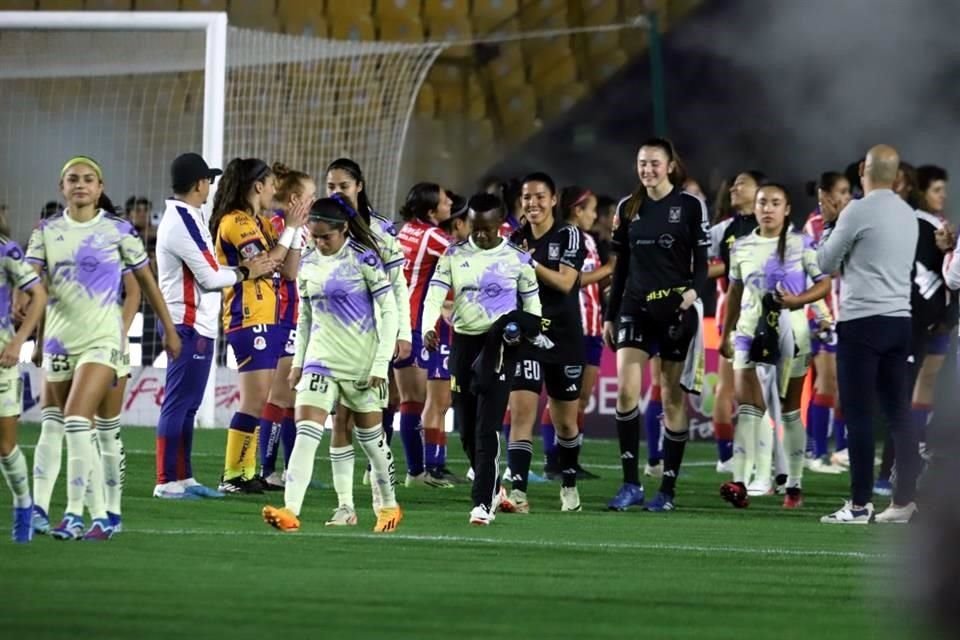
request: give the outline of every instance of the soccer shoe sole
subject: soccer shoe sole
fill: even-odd
[[[285,522],[286,518],[281,512],[281,510],[268,506],[263,508],[262,515],[264,522],[278,530],[287,533],[299,532],[300,524],[298,520],[294,523]]]

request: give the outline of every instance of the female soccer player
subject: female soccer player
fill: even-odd
[[[464,449],[475,472],[472,490],[473,507],[468,518],[471,524],[486,526],[495,519],[499,457],[499,437],[497,431],[508,402],[516,360],[512,351],[502,349],[500,358],[490,356],[488,349],[501,349],[503,331],[494,330],[506,315],[522,306],[536,327],[541,308],[536,277],[530,256],[502,238],[499,232],[505,217],[502,200],[491,194],[477,194],[470,199],[470,215],[472,230],[469,240],[452,245],[440,260],[431,282],[425,303],[424,326],[434,328],[449,292],[454,294],[453,325],[450,364],[455,420],[459,427]],[[426,348],[434,350],[441,344],[435,329],[428,329],[423,338]]]
[[[429,283],[438,261],[451,243],[451,238],[437,226],[450,219],[452,203],[446,192],[436,183],[418,183],[410,189],[400,214],[405,223],[397,237],[404,255],[403,271],[410,295],[412,331],[412,351],[409,357],[395,362],[394,373],[400,395],[400,433],[407,463],[406,487],[418,484],[443,488],[453,487],[453,482],[445,478],[434,457],[431,465],[425,465],[425,448],[445,446],[444,418],[451,404],[450,377],[448,368],[450,327],[442,318],[434,328],[440,337],[440,347],[433,352],[422,347],[422,328],[423,305]]]
[[[501,497],[503,511],[527,513],[529,509],[526,492],[533,449],[531,440],[541,392],[546,387],[550,420],[556,430],[557,460],[561,474],[561,511],[580,511],[581,505],[576,483],[581,440],[577,423],[584,370],[584,343],[579,298],[579,276],[586,254],[580,230],[554,213],[557,203],[556,187],[551,177],[543,173],[533,173],[522,180],[522,199],[526,221],[512,237],[512,242],[532,255],[534,268],[540,285],[539,292],[542,309],[544,334],[562,350],[563,362],[540,362],[527,358],[517,363],[509,405],[511,422],[508,450],[508,463],[512,479],[512,492]]]
[[[642,505],[644,498],[638,467],[639,431],[639,396],[643,368],[651,357],[659,355],[661,360],[661,385],[664,409],[663,475],[658,495],[644,508],[656,512],[674,510],[675,484],[681,465],[689,427],[685,413],[685,393],[680,381],[689,346],[698,331],[697,293],[706,282],[709,221],[704,202],[680,190],[683,178],[678,169],[678,156],[669,140],[654,137],[640,147],[637,160],[639,186],[618,208],[614,250],[619,254],[604,331],[605,342],[617,350],[618,377],[617,422],[623,472],[623,485],[607,506],[612,510],[623,511],[634,505]]]
[[[387,369],[396,347],[398,315],[390,284],[371,231],[341,195],[315,201],[310,211],[308,230],[315,246],[303,255],[297,283],[301,302],[290,383],[296,388],[297,437],[285,479],[284,508],[264,507],[262,514],[265,521],[281,531],[298,531],[303,500],[312,475],[315,456],[323,431],[323,424],[334,408],[356,421],[355,433],[372,467],[372,475],[382,501],[374,531],[387,533],[395,531],[403,515],[394,495],[393,460],[383,438],[382,409],[386,395]],[[330,449],[334,486],[340,503],[327,525],[356,525],[357,517],[353,502],[354,453],[349,431],[336,423]]]
[[[263,493],[263,480],[256,477],[257,447],[256,431],[269,396],[278,359],[285,349],[287,337],[279,332],[277,313],[277,294],[272,282],[264,280],[242,281],[223,291],[223,330],[237,360],[240,395],[240,406],[232,418],[227,437],[224,473],[218,490],[225,493]],[[279,238],[266,214],[273,202],[276,191],[275,174],[263,160],[234,158],[226,167],[216,193],[210,225],[219,263],[236,268],[244,261],[266,252],[270,259],[281,262],[280,275],[287,279],[295,278],[300,252],[290,250],[298,237],[308,209],[305,205],[289,209],[285,215],[285,228]]]
[[[725,314],[725,304],[730,258],[730,250],[735,240],[752,232],[756,227],[756,218],[753,214],[757,187],[766,179],[762,171],[750,170],[739,173],[733,180],[728,190],[730,215],[713,226],[710,231],[711,242],[709,275],[718,281],[718,293],[716,317],[722,321]],[[718,364],[718,378],[715,394],[713,421],[718,454],[717,472],[730,472],[733,452],[734,375],[732,363],[721,355]],[[718,216],[723,208],[718,206]]]
[[[261,467],[260,475],[266,490],[281,490],[283,486],[282,474],[276,471],[279,448],[282,441],[286,461],[288,465],[296,434],[294,415],[294,395],[288,381],[294,346],[298,305],[297,283],[295,278],[288,278],[280,273],[274,273],[274,284],[278,297],[278,317],[276,329],[279,333],[276,343],[277,347],[283,346],[280,351],[268,399],[260,419],[259,444]],[[316,195],[316,183],[307,173],[290,169],[281,163],[274,163],[272,170],[277,184],[270,219],[278,238],[284,234],[286,212],[311,207]],[[289,251],[298,263],[304,235],[301,228],[292,241]]]
[[[808,448],[812,451],[806,467],[812,472],[834,474],[841,473],[848,460],[846,450],[845,424],[837,400],[836,341],[832,339],[833,333],[826,318],[820,318],[812,305],[808,310],[814,371],[814,394],[807,411]],[[828,171],[822,174],[815,186],[818,208],[810,214],[804,228],[805,233],[817,244],[823,236],[825,214],[832,220],[851,200],[850,183],[842,173]],[[829,457],[828,445],[831,409],[833,409],[833,429],[835,434],[836,450],[833,458]],[[827,340],[821,340],[819,336],[824,329]],[[831,321],[836,317],[835,309],[831,309]]]
[[[47,299],[46,289],[38,275],[24,260],[23,251],[17,243],[10,239],[10,231],[5,217],[0,213],[0,471],[13,495],[13,515],[12,540],[18,543],[28,543],[32,538],[32,505],[26,459],[17,445],[17,426],[22,404],[22,386],[19,367],[20,353],[25,341],[31,337],[43,314]],[[14,291],[21,291],[29,298],[24,317],[15,330],[12,314]]]
[[[60,187],[69,205],[63,214],[43,221],[32,234],[26,258],[40,274],[46,270],[52,301],[47,312],[44,330],[44,368],[54,401],[65,417],[64,428],[67,445],[67,507],[63,520],[50,534],[57,539],[109,540],[111,530],[103,499],[103,480],[92,426],[95,413],[115,381],[122,354],[122,319],[119,298],[123,267],[132,269],[148,301],[155,311],[165,331],[165,347],[170,357],[176,357],[180,349],[180,341],[152,274],[144,247],[130,223],[107,213],[96,206],[103,189],[103,172],[94,160],[81,156],[70,159],[61,170]],[[88,486],[90,490],[87,506],[93,519],[92,527],[84,536],[83,508]]]
[[[810,357],[810,330],[804,307],[824,298],[830,290],[830,278],[820,271],[812,242],[805,236],[789,229],[790,201],[785,188],[776,184],[766,184],[757,191],[756,212],[759,228],[734,243],[729,270],[730,286],[721,350],[734,364],[736,396],[739,406],[735,438],[733,480],[722,485],[721,496],[737,508],[749,505],[746,482],[757,453],[757,441],[770,441],[760,433],[771,428],[764,423],[765,406],[756,366],[765,364],[776,366],[778,378],[790,376],[782,402],[783,438],[789,461],[786,495],[783,508],[798,509],[803,503],[801,484],[804,463],[805,435],[800,415],[801,395]],[[758,468],[758,473],[769,474],[769,469]],[[780,351],[776,356],[764,357],[772,351]],[[808,279],[813,281],[813,286],[807,287]],[[767,333],[760,328],[765,324]]]

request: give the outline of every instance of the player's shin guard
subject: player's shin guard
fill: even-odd
[[[630,411],[623,413],[618,410],[616,414],[616,424],[620,450],[620,454],[623,476],[623,482],[640,486],[638,454],[639,456],[640,412],[638,407]]]
[[[804,465],[805,441],[805,434],[799,410],[787,412],[783,416],[784,425],[783,442],[788,461],[788,471],[787,488],[800,488],[802,483],[802,477]]]
[[[363,429],[358,427],[354,428],[354,433],[370,464],[372,472],[372,482],[376,482],[382,498],[382,507],[397,507],[395,495],[395,468],[392,453],[387,445],[382,427],[378,425],[372,428]]]
[[[13,450],[6,457],[0,457],[0,470],[13,496],[13,503],[15,508],[28,508],[31,504],[26,459],[19,447],[14,446]]]
[[[563,487],[576,487],[577,473],[579,465],[579,457],[582,444],[582,437],[579,433],[572,438],[564,438],[558,434],[557,439],[558,451],[557,456],[562,476],[561,481]]]
[[[674,496],[676,482],[682,462],[688,437],[688,431],[673,431],[664,423],[664,430],[663,460],[664,470],[660,488],[660,492],[670,496]]]
[[[512,485],[513,489],[525,492],[527,491],[528,478],[533,454],[533,443],[527,439],[508,443],[508,464],[512,481]]]
[[[126,462],[120,427],[120,415],[112,418],[95,417],[96,431],[103,469],[104,494],[106,511],[113,514],[120,515]]]
[[[424,473],[424,443],[421,416],[423,412],[423,404],[418,402],[402,402],[400,406],[400,434],[406,460],[408,474],[416,476]]]
[[[44,407],[41,412],[41,433],[34,451],[33,470],[34,503],[48,514],[53,491],[60,472],[65,431],[63,414],[58,407]]]
[[[94,458],[92,443],[91,425],[89,420],[80,416],[68,416],[64,421],[65,438],[67,446],[67,499],[66,512],[77,515],[83,515],[84,501]]]
[[[352,444],[341,447],[330,446],[330,454],[334,489],[337,494],[339,506],[345,506],[354,507],[353,487],[354,483],[355,454]]]
[[[297,435],[291,456],[290,462],[284,474],[284,497],[285,507],[299,517],[306,491],[312,478],[316,452],[322,439],[323,426],[313,421],[305,421],[297,423]]]
[[[224,472],[224,479],[228,480],[240,477],[252,478],[255,473],[255,467],[257,447],[256,433],[259,422],[257,417],[247,414],[236,412],[233,417],[228,431]]]

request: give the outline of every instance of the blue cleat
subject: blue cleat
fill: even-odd
[[[80,540],[84,532],[84,521],[80,515],[69,513],[65,513],[64,518],[57,527],[53,528],[50,532],[52,538],[58,540]]]
[[[111,535],[115,535],[122,532],[122,519],[120,514],[113,513],[108,511],[107,513],[107,517],[111,531]]]
[[[201,484],[195,484],[185,487],[185,492],[186,496],[191,496],[199,498],[217,499],[225,497],[225,494],[219,491],[212,489]]]
[[[32,514],[31,521],[33,530],[35,534],[45,535],[50,532],[50,524],[48,514],[40,507],[34,504],[32,508]]]
[[[33,534],[33,527],[32,522],[33,506],[13,509],[13,521],[12,538],[15,543],[28,543],[32,540]]]
[[[112,537],[113,531],[108,518],[99,518],[93,520],[91,527],[83,537],[83,541],[107,541]]]
[[[891,496],[893,492],[893,487],[892,482],[888,479],[878,479],[875,482],[873,489],[874,494],[882,496]]]
[[[536,473],[531,470],[528,475],[527,480],[528,484],[542,484],[550,482],[547,478]]]
[[[662,492],[658,492],[654,499],[645,505],[644,509],[649,512],[662,512],[671,511],[675,509],[672,496]]]
[[[644,502],[644,490],[642,486],[630,483],[624,483],[615,496],[608,504],[608,510],[624,512],[631,506],[643,506]]]

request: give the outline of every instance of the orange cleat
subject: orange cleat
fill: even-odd
[[[384,507],[379,510],[376,524],[373,531],[379,533],[392,533],[396,530],[403,516],[401,508],[398,504],[396,507]]]
[[[286,508],[278,508],[268,505],[263,508],[262,513],[263,520],[272,527],[284,532],[297,532],[300,528],[300,522],[297,516],[293,512]]]

